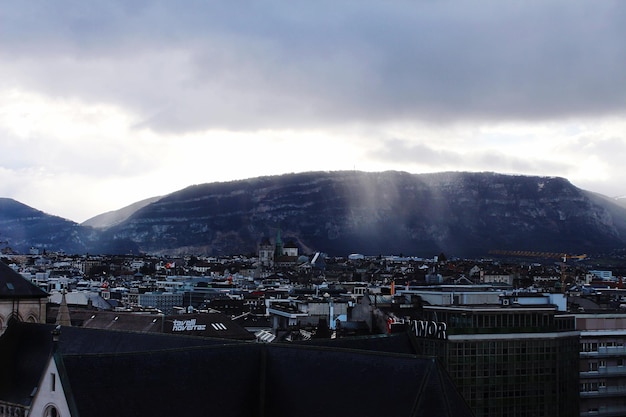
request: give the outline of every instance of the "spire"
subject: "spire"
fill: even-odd
[[[61,291],[62,296],[61,303],[59,307],[59,310],[57,315],[55,324],[65,326],[71,326],[70,312],[67,303],[65,294],[67,293],[65,289]]]

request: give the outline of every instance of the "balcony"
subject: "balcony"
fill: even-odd
[[[583,411],[581,408],[580,416],[583,417],[623,417],[626,413],[626,406],[616,406],[614,407],[601,407],[596,410],[592,411]]]
[[[580,358],[591,358],[614,357],[626,357],[626,347],[599,347],[597,351],[590,351],[580,352]]]
[[[581,399],[586,398],[599,398],[621,396],[626,396],[626,386],[622,387],[614,387],[600,388],[596,391],[586,391],[580,392]]]
[[[626,376],[626,366],[614,366],[610,367],[599,367],[598,370],[590,371],[580,371],[580,378],[586,378],[609,377],[615,377]]]

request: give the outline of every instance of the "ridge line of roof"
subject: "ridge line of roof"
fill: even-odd
[[[418,390],[415,397],[413,406],[411,412],[411,417],[420,417],[419,410],[422,400],[423,395],[425,391],[425,386],[426,386],[432,372],[433,362],[432,357],[427,370],[424,374],[420,382]]]
[[[97,357],[109,357],[113,356],[118,357],[125,356],[148,355],[153,354],[170,353],[201,350],[215,350],[229,347],[252,346],[260,346],[260,344],[248,342],[244,342],[223,344],[206,345],[186,346],[156,349],[119,352],[107,352],[85,353],[60,353],[64,358]]]

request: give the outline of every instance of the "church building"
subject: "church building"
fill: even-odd
[[[11,319],[33,323],[46,323],[46,307],[48,294],[44,291],[23,277],[2,261],[0,261],[0,335],[4,332],[8,324]]]

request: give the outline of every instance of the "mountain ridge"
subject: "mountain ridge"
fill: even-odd
[[[146,251],[189,251],[195,249],[215,254],[253,251],[261,236],[272,237],[280,227],[284,238],[294,240],[303,250],[319,250],[331,253],[362,252],[373,254],[388,252],[407,253],[439,251],[478,254],[494,248],[523,246],[544,250],[560,247],[564,250],[575,250],[579,245],[585,249],[609,249],[623,244],[625,211],[615,204],[576,187],[563,178],[501,175],[496,173],[457,173],[413,174],[395,171],[376,173],[337,171],[279,175],[226,182],[194,185],[171,194],[137,212],[124,223],[108,230],[116,236],[138,242]],[[579,234],[580,226],[586,226],[585,233]],[[516,212],[524,212],[524,216],[516,218]]]
[[[65,223],[64,237],[74,249],[96,252],[215,255],[256,253],[258,243],[264,238],[273,238],[279,229],[285,241],[294,241],[303,253],[318,251],[341,255],[356,252],[374,255],[399,253],[429,256],[443,252],[456,256],[483,256],[493,249],[522,249],[555,252],[591,252],[610,251],[626,247],[626,209],[608,197],[577,188],[564,178],[498,174],[494,173],[445,172],[429,174],[414,174],[398,171],[372,172],[346,171],[319,172],[257,177],[233,181],[196,184],[150,201],[143,201],[124,208],[124,218],[97,228]],[[0,217],[0,238],[5,235]]]

